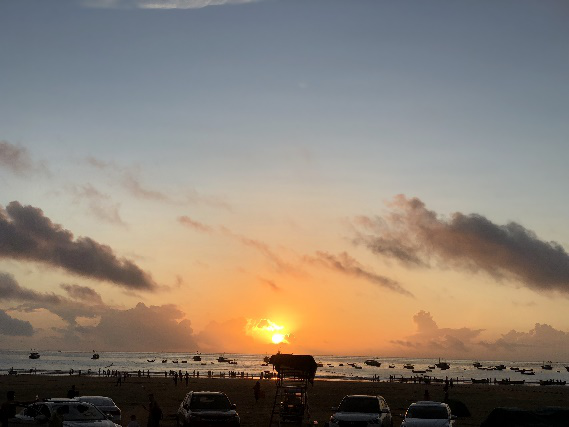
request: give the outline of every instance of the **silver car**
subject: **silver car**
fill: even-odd
[[[39,401],[29,405],[13,419],[9,421],[10,425],[32,425],[43,424],[47,425],[52,417],[58,416],[62,418],[64,427],[117,427],[117,425],[106,417],[102,412],[90,403],[80,402],[74,399],[50,399],[43,401]]]
[[[434,401],[419,401],[410,405],[406,412],[405,417],[400,427],[454,427],[456,416],[451,414],[451,410],[448,404]]]
[[[334,412],[330,419],[329,424],[330,427],[348,426],[359,426],[364,427],[371,426],[375,427],[379,426],[386,427],[391,427],[393,423],[392,417],[390,409],[385,400],[382,396],[366,395],[347,395],[342,400],[338,408],[334,408]]]
[[[122,418],[120,409],[111,398],[102,396],[81,396],[74,399],[83,402],[91,403],[99,409],[110,419],[117,424],[121,424]]]

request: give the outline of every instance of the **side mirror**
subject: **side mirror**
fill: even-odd
[[[231,409],[235,410],[236,408],[236,404],[231,404]]]

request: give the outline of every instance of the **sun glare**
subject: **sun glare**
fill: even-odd
[[[288,339],[290,335],[285,329],[285,327],[277,324],[268,319],[253,320],[249,318],[246,329],[247,334],[253,336],[261,341],[267,342],[271,342],[274,344],[289,344]]]
[[[272,341],[274,344],[278,344],[284,341],[285,338],[283,334],[277,333],[276,333],[272,335]]]

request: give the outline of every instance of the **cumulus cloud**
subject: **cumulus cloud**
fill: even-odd
[[[149,9],[194,9],[203,8],[209,6],[232,5],[252,3],[260,0],[83,0],[83,4],[88,7],[101,8],[123,8],[130,9],[134,8]]]
[[[391,211],[385,217],[359,217],[354,221],[358,231],[356,242],[363,245],[376,254],[396,259],[411,267],[430,267],[437,264],[443,267],[472,271],[484,271],[499,280],[504,279],[517,280],[534,291],[556,291],[569,294],[569,255],[562,246],[557,243],[540,240],[535,233],[514,222],[503,225],[496,225],[482,215],[455,213],[449,218],[442,217],[427,209],[422,201],[416,198],[409,199],[399,194],[390,205]]]
[[[85,286],[81,286],[76,284],[61,284],[60,287],[66,291],[70,298],[92,304],[103,304],[103,301],[101,295],[93,289],[89,287]]]
[[[149,274],[140,269],[136,264],[129,260],[117,257],[109,246],[103,245],[87,237],[74,238],[73,234],[59,225],[52,223],[50,219],[46,217],[40,209],[30,206],[22,206],[19,202],[13,201],[4,210],[0,209],[0,257],[23,260],[41,262],[56,267],[60,267],[71,273],[86,277],[107,281],[119,286],[133,290],[154,290],[157,286]]]
[[[184,313],[174,305],[148,306],[139,302],[134,308],[125,310],[106,310],[97,326],[81,329],[82,338],[98,344],[97,348],[106,349],[112,349],[118,351],[146,351],[158,349],[165,351],[194,351],[198,349],[194,336],[190,321],[183,319]]]
[[[455,329],[451,328],[440,328],[434,320],[430,313],[422,310],[417,313],[413,318],[416,328],[416,333],[401,340],[393,340],[391,343],[409,350],[414,350],[423,354],[439,355],[442,353],[446,355],[461,356],[467,355],[468,351],[477,345],[476,339],[478,339],[483,329],[472,329],[464,327]]]
[[[32,336],[34,332],[32,325],[28,321],[24,321],[17,319],[11,317],[4,311],[0,309],[0,335],[13,336]]]
[[[536,323],[533,329],[527,332],[510,331],[494,341],[481,341],[480,344],[486,348],[495,352],[504,351],[506,355],[513,355],[525,357],[534,357],[537,351],[545,353],[543,359],[551,359],[551,354],[555,354],[556,357],[565,358],[569,355],[569,333],[555,329],[552,325]]]
[[[355,259],[345,252],[338,255],[330,254],[326,252],[318,251],[315,257],[306,256],[304,260],[310,263],[321,265],[339,272],[346,275],[363,279],[379,286],[401,294],[406,296],[413,297],[411,293],[402,287],[398,282],[387,277],[370,271],[363,266]]]

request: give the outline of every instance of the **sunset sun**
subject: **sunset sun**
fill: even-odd
[[[273,334],[271,339],[274,344],[278,344],[284,341],[285,337],[283,334],[279,333],[274,333],[276,334]]]

